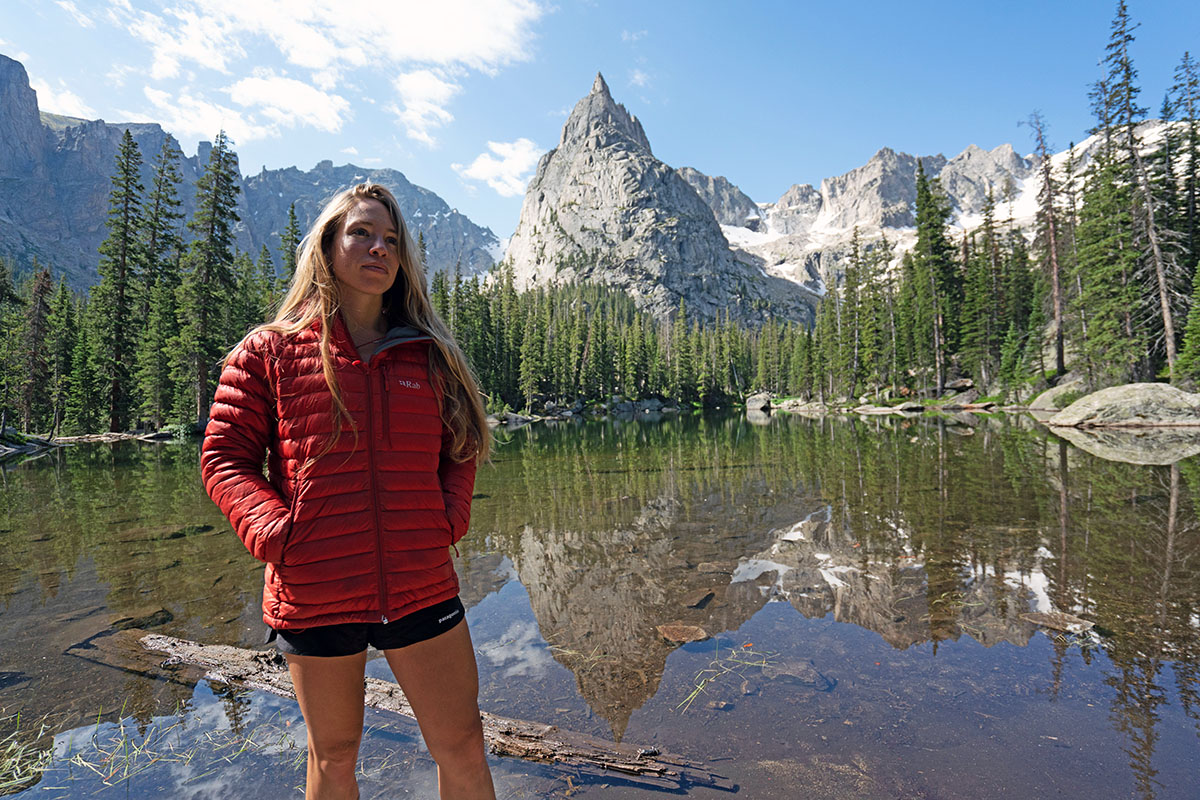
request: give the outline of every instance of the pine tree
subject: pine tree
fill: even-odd
[[[175,373],[178,392],[175,413],[180,420],[190,418],[203,423],[207,418],[216,364],[227,347],[232,345],[228,331],[222,329],[223,313],[233,286],[233,226],[239,219],[236,208],[237,195],[240,190],[236,155],[226,134],[222,130],[216,138],[205,173],[197,182],[197,210],[188,225],[194,237],[183,260],[183,280],[178,293],[179,333],[175,341]]]
[[[75,316],[79,323],[75,339],[75,346],[71,357],[72,369],[69,392],[65,412],[65,427],[68,432],[76,434],[90,433],[98,429],[103,411],[101,387],[101,379],[96,368],[94,321],[89,306],[83,303],[76,311]]]
[[[1175,367],[1177,339],[1175,329],[1179,275],[1172,253],[1166,249],[1161,207],[1151,187],[1151,178],[1142,157],[1136,126],[1145,117],[1146,109],[1136,104],[1140,89],[1129,48],[1134,40],[1133,32],[1139,27],[1130,20],[1125,0],[1119,0],[1103,62],[1107,69],[1104,85],[1108,92],[1106,99],[1124,151],[1119,164],[1125,174],[1121,177],[1133,185],[1133,213],[1130,220],[1135,245],[1142,253],[1134,274],[1139,283],[1139,303],[1153,308],[1153,332],[1141,337],[1147,348],[1142,355],[1150,361],[1151,355],[1148,345],[1161,338],[1167,364],[1168,378]]]
[[[1176,378],[1188,380],[1194,383],[1200,382],[1200,269],[1193,275],[1193,285],[1190,308],[1185,327],[1183,345],[1177,365]]]
[[[140,340],[137,355],[136,377],[140,401],[139,414],[150,422],[154,429],[160,429],[171,414],[177,389],[173,381],[171,354],[172,343],[177,341],[179,330],[177,307],[177,297],[180,281],[178,251],[176,260],[160,268],[150,292],[151,297],[145,330]]]
[[[70,390],[70,379],[72,372],[72,359],[76,337],[75,299],[62,278],[51,304],[48,325],[47,347],[49,355],[50,372],[49,377],[49,393],[51,408],[50,428],[52,435],[57,435],[62,425]]]
[[[133,317],[138,280],[135,267],[141,261],[139,236],[144,225],[141,215],[142,189],[138,174],[142,160],[136,143],[127,128],[123,134],[112,179],[107,222],[108,235],[100,247],[99,282],[92,292],[91,307],[96,326],[95,354],[98,376],[104,382],[105,404],[107,408],[107,430],[122,431],[128,427],[131,404],[129,393],[135,343],[138,332],[134,330]]]
[[[1185,274],[1193,274],[1200,265],[1200,214],[1198,210],[1198,197],[1200,178],[1200,70],[1189,52],[1185,52],[1174,74],[1175,82],[1171,89],[1174,109],[1183,127],[1182,160],[1180,179],[1181,191],[1180,226],[1183,250],[1181,266]]]
[[[935,393],[940,394],[944,388],[949,353],[955,349],[956,337],[953,322],[957,319],[958,305],[961,295],[961,279],[953,259],[953,248],[945,234],[951,211],[948,200],[941,194],[936,181],[927,179],[922,163],[918,161],[916,184],[916,214],[917,240],[913,250],[913,271],[916,308],[914,337],[928,339],[928,352],[932,360]]]
[[[280,237],[281,275],[285,285],[289,285],[294,276],[297,260],[297,253],[301,240],[301,232],[295,210],[295,205],[293,201],[289,206],[287,223]]]
[[[960,323],[960,359],[965,371],[974,377],[980,385],[987,385],[993,376],[991,332],[996,309],[987,239],[974,232],[970,238],[971,244],[966,262],[963,305]]]
[[[1046,138],[1046,124],[1040,113],[1035,111],[1028,119],[1035,141],[1035,150],[1042,182],[1038,197],[1039,204],[1037,217],[1042,254],[1042,266],[1050,287],[1051,314],[1055,338],[1055,376],[1066,373],[1064,350],[1065,335],[1064,328],[1064,300],[1062,274],[1060,269],[1059,236],[1058,186],[1051,163],[1049,147]]]
[[[540,303],[535,303],[528,308],[525,318],[524,329],[520,351],[520,363],[518,388],[523,398],[524,409],[532,410],[534,397],[539,392],[545,369],[544,358],[544,342],[545,330],[540,312]]]
[[[17,339],[16,332],[21,328],[21,317],[20,310],[24,304],[13,283],[11,270],[7,261],[0,256],[0,434],[8,422],[8,413],[15,405],[19,376]]]
[[[1113,157],[1102,149],[1096,156],[1085,185],[1077,233],[1079,253],[1077,267],[1081,292],[1076,302],[1078,308],[1087,310],[1088,334],[1081,349],[1090,383],[1096,387],[1128,381],[1134,377],[1137,363],[1146,349],[1142,341],[1143,330],[1134,327],[1132,311],[1138,304],[1138,295],[1133,280],[1137,257],[1133,244],[1130,220],[1132,204],[1129,184],[1121,179],[1121,172]]]
[[[143,206],[141,238],[141,305],[138,320],[149,319],[151,296],[161,270],[175,268],[182,247],[181,234],[182,206],[179,196],[181,180],[178,170],[178,164],[181,154],[170,136],[165,139],[153,166],[154,182]]]
[[[434,275],[431,282],[430,295],[431,303],[436,314],[448,324],[451,317],[449,285],[445,271],[439,270]]]
[[[50,393],[50,363],[49,338],[50,296],[53,289],[53,283],[48,267],[35,272],[26,309],[21,351],[23,382],[20,399],[21,425],[25,432],[40,431],[52,425]]]

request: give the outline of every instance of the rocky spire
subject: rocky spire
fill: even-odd
[[[559,146],[579,145],[590,136],[600,137],[598,144],[607,145],[624,138],[628,143],[644,149],[647,153],[651,152],[650,144],[639,121],[612,98],[602,74],[598,72],[590,93],[577,103],[563,129]]]
[[[735,259],[711,208],[678,172],[654,157],[640,123],[611,97],[602,76],[597,75],[589,94],[579,101],[566,123],[559,146],[542,157],[527,190],[518,227],[505,254],[519,287],[559,282],[588,281],[620,287],[643,309],[663,319],[677,312],[682,300],[690,319],[715,319],[720,312],[751,323],[762,323],[768,314],[790,319],[811,321],[813,296],[791,281],[767,276],[757,261]]]

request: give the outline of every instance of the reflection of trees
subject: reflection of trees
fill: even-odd
[[[1156,785],[1153,759],[1161,708],[1168,700],[1162,677],[1163,668],[1170,661],[1183,710],[1196,720],[1197,697],[1196,662],[1200,658],[1195,617],[1200,590],[1200,575],[1193,560],[1200,549],[1200,532],[1190,494],[1184,492],[1182,476],[1187,465],[1166,467],[1131,467],[1095,459],[1084,462],[1072,472],[1071,507],[1063,509],[1085,534],[1073,537],[1067,557],[1078,561],[1087,574],[1085,608],[1100,627],[1111,632],[1104,646],[1115,670],[1104,682],[1113,689],[1112,714],[1115,728],[1126,735],[1126,748],[1141,796],[1153,797]]]
[[[196,445],[149,446],[135,442],[116,445],[65,448],[5,472],[0,509],[0,529],[5,529],[0,556],[0,636],[5,643],[6,667],[20,669],[24,679],[0,692],[0,708],[21,709],[33,719],[47,714],[52,730],[125,715],[147,723],[155,713],[169,713],[191,696],[189,686],[151,681],[100,663],[109,658],[91,650],[85,644],[121,618],[190,638],[241,645],[261,643],[259,606],[261,570],[236,539],[199,484]]]
[[[782,596],[808,616],[829,615],[876,631],[896,647],[969,635],[988,645],[1002,640],[1023,645],[1035,630],[1018,616],[1033,607],[1082,614],[1113,634],[1103,643],[1117,670],[1112,679],[1123,730],[1138,732],[1131,745],[1146,781],[1163,665],[1170,660],[1181,700],[1191,719],[1198,719],[1196,606],[1198,575],[1191,556],[1200,551],[1188,480],[1200,484],[1200,471],[1106,463],[1047,436],[1040,429],[988,423],[967,434],[943,420],[808,420],[789,418],[763,429],[738,420],[681,419],[657,427],[633,424],[530,430],[521,445],[500,450],[495,469],[480,474],[485,490],[504,501],[479,504],[473,528],[487,532],[511,558],[528,589],[542,629],[561,662],[574,670],[585,698],[617,728],[655,691],[669,646],[652,631],[654,624],[677,619],[717,632],[738,627],[770,596]],[[1069,644],[1056,642],[1052,678],[1058,692]],[[715,600],[703,609],[689,609],[684,601],[712,589]],[[829,516],[810,519],[800,538],[783,535],[824,507]],[[732,573],[758,563],[749,582],[732,583]]]
[[[1142,793],[1154,792],[1153,759],[1164,702],[1175,696],[1200,731],[1199,527],[1193,498],[1200,489],[1200,464],[1148,467],[1102,461],[1031,428],[990,422],[965,435],[948,420],[809,420],[785,417],[762,429],[738,419],[681,418],[656,425],[625,423],[524,429],[480,473],[471,535],[460,548],[465,601],[471,606],[508,580],[510,561],[528,590],[541,630],[558,661],[574,671],[582,696],[620,735],[633,711],[658,691],[666,659],[675,647],[660,638],[654,626],[677,620],[717,633],[738,628],[770,598],[785,599],[808,617],[829,616],[876,632],[897,649],[969,635],[984,644],[1026,642],[1034,631],[1018,617],[1034,603],[1093,619],[1105,632],[1113,726],[1122,732]],[[141,617],[163,607],[175,616],[166,631],[209,641],[254,645],[258,636],[260,569],[244,552],[198,484],[195,447],[72,448],[5,473],[0,506],[0,637],[24,654],[16,667],[32,676],[0,690],[0,706],[57,709],[80,717],[115,711],[131,696],[129,715],[184,698],[185,693],[64,659],[62,651],[121,617]],[[1072,648],[1059,641],[1050,668],[1058,692]]]

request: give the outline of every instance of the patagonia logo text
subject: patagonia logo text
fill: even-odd
[[[414,390],[418,390],[422,387],[418,381],[401,378],[397,380],[398,385],[405,388]]]
[[[444,616],[438,620],[438,623],[443,623],[455,617],[459,614],[459,610],[456,609],[448,615]]]

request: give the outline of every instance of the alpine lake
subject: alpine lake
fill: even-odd
[[[494,757],[492,765],[500,798],[635,798],[677,794],[706,798],[1196,798],[1200,782],[1200,457],[1152,467],[1106,460],[1067,443],[1023,415],[862,418],[777,416],[757,422],[733,413],[538,424],[499,434],[494,458],[479,471],[471,528],[456,560],[478,659],[483,710],[683,756],[726,778],[732,787],[649,788],[631,777]],[[206,643],[265,649],[260,607],[262,572],[201,488],[194,442],[70,446],[0,470],[0,782],[0,793],[20,798],[302,798],[305,750],[304,722],[294,701],[208,679],[198,667],[131,668],[105,655],[104,641],[144,630]],[[413,720],[368,708],[359,780],[363,798],[435,797],[436,773]],[[1094,624],[1075,632],[1044,627],[1031,612],[1064,612]],[[658,629],[672,623],[699,628],[707,638],[679,644]],[[384,662],[372,652],[367,675],[391,679]]]

